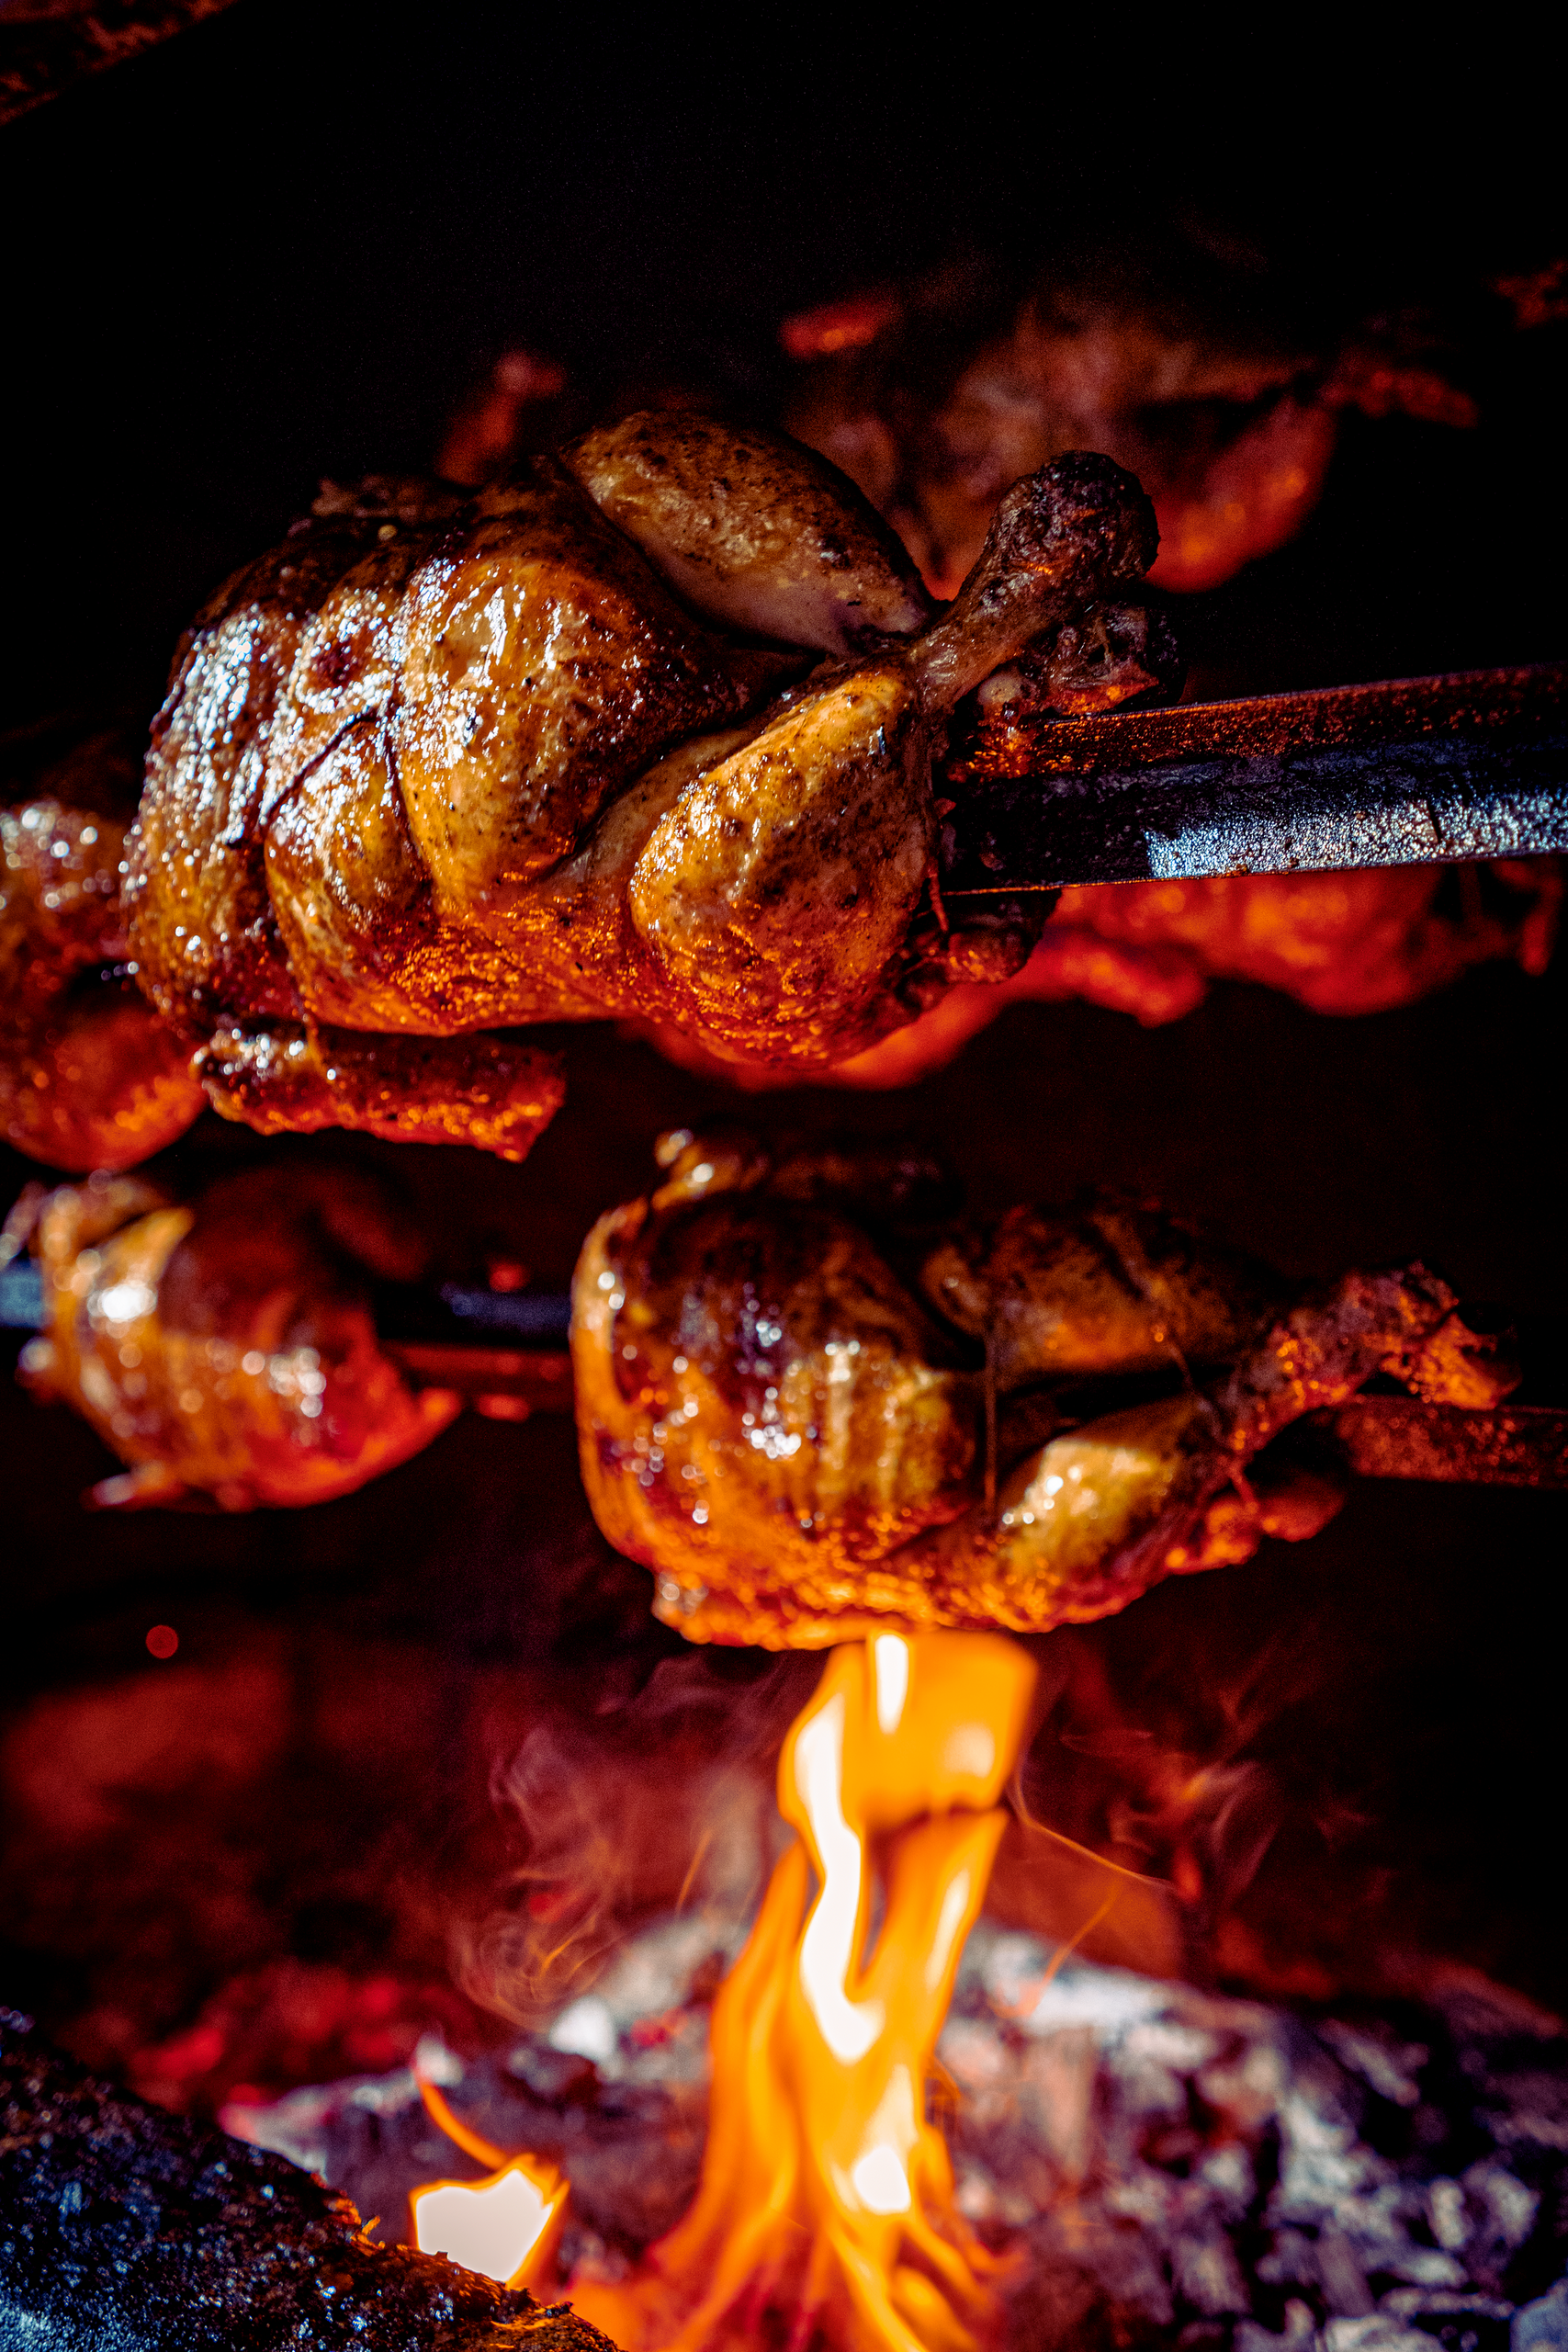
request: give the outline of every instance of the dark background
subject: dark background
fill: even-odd
[[[820,17],[698,40],[474,10],[409,19],[245,1],[0,132],[8,347],[0,389],[9,453],[0,728],[73,710],[152,709],[174,639],[199,596],[301,508],[321,475],[430,463],[451,409],[511,343],[558,356],[605,404],[683,370],[764,413],[780,390],[779,316],[946,254],[1042,252],[1183,221],[1259,252],[1269,295],[1344,320],[1425,305],[1450,324],[1483,420],[1475,433],[1349,417],[1323,505],[1295,544],[1208,596],[1178,601],[1179,625],[1212,689],[1243,691],[1562,656],[1562,325],[1514,334],[1488,284],[1564,249],[1557,158],[1529,89],[1471,58],[1446,85],[1367,58],[1140,58],[1109,18],[1055,46],[901,16],[847,34]],[[461,1422],[426,1455],[355,1498],[299,1515],[88,1517],[75,1497],[112,1465],[85,1427],[3,1386],[7,1843],[0,1990],[109,2062],[186,2020],[223,1975],[289,1951],[359,1965],[440,1955],[446,1879],[470,1905],[502,1867],[486,1779],[531,1707],[610,1716],[675,1643],[647,1620],[642,1574],[609,1558],[585,1520],[565,1424]],[[1073,1672],[1030,1780],[1035,1808],[1092,1837],[1122,1784],[1053,1743],[1055,1725],[1132,1724],[1166,1755],[1262,1767],[1278,1835],[1249,1895],[1275,1979],[1292,1937],[1325,1979],[1365,1977],[1369,1951],[1450,1955],[1568,2005],[1568,1964],[1551,1926],[1562,1776],[1557,1607],[1568,1524],[1560,1497],[1367,1487],[1314,1546],[1161,1592],[1071,1642]],[[768,1095],[745,1107],[760,1125],[917,1132],[945,1143],[982,1207],[1102,1183],[1156,1195],[1304,1278],[1419,1253],[1467,1292],[1534,1316],[1566,1314],[1561,962],[1543,983],[1494,967],[1408,1011],[1337,1023],[1241,986],[1158,1032],[1087,1005],[1016,1007],[941,1075],[901,1095]],[[414,1193],[454,1270],[502,1244],[559,1284],[591,1215],[642,1186],[658,1129],[738,1108],[717,1090],[597,1029],[571,1041],[570,1103],[527,1165],[330,1139],[269,1148],[374,1159]],[[209,1118],[169,1159],[180,1182],[269,1149]],[[178,1657],[154,1664],[142,1636],[158,1621],[180,1629]],[[6,1199],[32,1170],[6,1158]]]

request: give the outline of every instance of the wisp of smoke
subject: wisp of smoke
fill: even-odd
[[[612,1711],[589,1719],[558,1711],[535,1724],[492,1776],[493,1799],[522,1826],[526,1853],[489,1916],[458,1929],[455,1957],[458,1979],[471,1998],[521,2025],[537,2026],[647,1917],[660,1911],[698,1906],[739,1931],[758,1899],[785,1835],[773,1804],[773,1784],[779,1747],[822,1669],[819,1654],[793,1654],[763,1662],[746,1655],[705,1651],[660,1661],[641,1690]]]

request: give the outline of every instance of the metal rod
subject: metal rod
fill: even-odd
[[[1508,1404],[1493,1411],[1468,1411],[1402,1396],[1359,1396],[1319,1419],[1350,1470],[1359,1476],[1568,1489],[1568,1408]],[[492,1410],[499,1399],[513,1398],[523,1411],[573,1411],[571,1361],[563,1347],[539,1344],[548,1340],[564,1340],[570,1327],[569,1295],[458,1292],[449,1285],[428,1304],[468,1321],[473,1337],[383,1338],[385,1350],[418,1384],[451,1387]],[[0,1326],[36,1330],[45,1319],[41,1272],[26,1259],[0,1270]],[[506,1347],[506,1336],[534,1343]],[[474,1301],[483,1301],[483,1314],[473,1313]]]
[[[1568,850],[1568,665],[1542,665],[1045,723],[1005,758],[1028,771],[998,775],[1001,752],[979,753],[959,763],[942,831],[943,899],[1084,884],[1506,858]]]

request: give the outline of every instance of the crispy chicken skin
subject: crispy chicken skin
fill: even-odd
[[[1103,459],[1068,456],[1010,492],[958,601],[935,618],[908,558],[850,482],[784,437],[679,415],[640,415],[521,465],[470,501],[450,488],[382,481],[341,496],[220,592],[186,638],[153,736],[125,892],[141,986],[190,1046],[217,1107],[262,1127],[340,1123],[410,1134],[417,1122],[520,1156],[555,1105],[556,1063],[513,1039],[499,1058],[490,1032],[550,1021],[629,1015],[682,1029],[702,1049],[739,1068],[822,1069],[907,1022],[941,986],[1017,970],[1040,922],[980,922],[920,954],[923,996],[898,993],[934,848],[931,760],[955,703],[991,673],[1143,574],[1156,550],[1152,514],[1134,481]]]
[[[299,1166],[244,1174],[217,1183],[192,1204],[176,1204],[141,1178],[96,1176],[81,1187],[62,1187],[35,1203],[31,1241],[45,1275],[46,1330],[24,1350],[21,1375],[37,1395],[70,1401],[130,1468],[96,1487],[92,1498],[107,1508],[172,1502],[186,1492],[210,1494],[225,1510],[307,1504],[350,1492],[426,1446],[459,1410],[460,1399],[438,1388],[412,1392],[378,1345],[365,1291],[370,1276],[407,1280],[420,1272],[423,1251],[367,1179],[351,1170]]]
[[[918,1280],[922,1294],[945,1320],[986,1346],[996,1381],[1004,1393],[1033,1380],[1156,1370],[1177,1360],[1203,1368],[1233,1359],[1255,1338],[1284,1299],[1283,1286],[1264,1267],[1193,1236],[1158,1213],[1096,1202],[1077,1213],[1053,1214],[1027,1206],[1013,1209],[991,1225],[964,1227],[935,1243],[920,1261]]]
[[[201,1091],[187,1069],[188,1055],[156,1017],[128,975],[119,890],[125,826],[110,816],[45,796],[0,815],[0,1136],[31,1159],[68,1170],[124,1167],[160,1149],[184,1131],[202,1105]]]
[[[1263,1534],[1312,1535],[1337,1506],[1337,1491],[1313,1473],[1254,1457],[1302,1414],[1341,1402],[1375,1374],[1390,1374],[1425,1397],[1478,1406],[1498,1402],[1514,1380],[1490,1342],[1467,1330],[1444,1283],[1420,1268],[1347,1277],[1323,1298],[1293,1306],[1266,1270],[1195,1239],[1157,1214],[1097,1204],[1075,1215],[1017,1210],[994,1226],[923,1235],[847,1187],[841,1163],[775,1165],[744,1138],[694,1139],[671,1137],[660,1189],[601,1218],[585,1244],[575,1276],[572,1341],[582,1476],[596,1519],[610,1541],[655,1572],[657,1614],[693,1639],[775,1646],[824,1646],[874,1630],[994,1626],[1029,1632],[1116,1611],[1163,1577],[1247,1559]],[[1164,1363],[1171,1392],[1083,1419],[1085,1382],[1143,1373]]]

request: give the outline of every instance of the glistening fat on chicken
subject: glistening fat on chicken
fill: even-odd
[[[125,967],[127,949],[118,890],[126,825],[96,808],[70,806],[51,794],[0,811],[0,1136],[29,1157],[63,1170],[118,1169],[150,1156],[183,1132],[202,1104],[202,1094],[186,1069],[188,1056],[136,988]]]
[[[295,1163],[220,1181],[192,1203],[177,1203],[141,1178],[103,1176],[34,1196],[10,1222],[13,1240],[26,1223],[44,1275],[46,1329],[24,1348],[20,1375],[38,1396],[72,1403],[129,1467],[99,1484],[89,1498],[107,1508],[175,1503],[187,1494],[209,1495],[226,1510],[311,1503],[350,1492],[425,1447],[461,1409],[458,1396],[434,1386],[413,1391],[378,1344],[367,1295],[373,1279],[410,1280],[423,1269],[424,1243],[367,1173],[348,1168]]]

